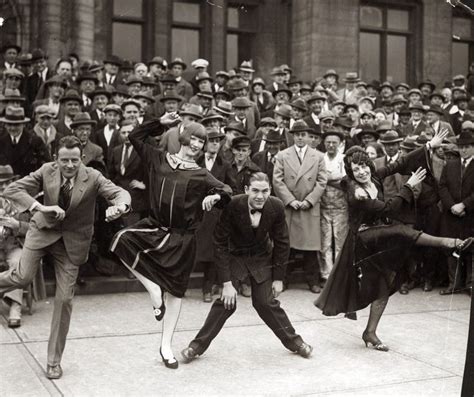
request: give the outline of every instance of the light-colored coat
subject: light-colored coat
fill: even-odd
[[[87,261],[89,249],[93,234],[95,207],[97,196],[102,196],[113,205],[125,204],[130,207],[131,201],[130,194],[125,190],[115,185],[98,171],[81,165],[74,182],[70,204],[62,221],[58,221],[53,215],[36,212],[31,219],[30,226],[25,239],[25,247],[35,250],[45,248],[62,238],[69,258],[74,265],[81,265]],[[28,211],[36,201],[34,197],[40,192],[44,190],[44,206],[58,205],[59,192],[62,181],[60,171],[54,161],[45,164],[39,169],[27,176],[10,184],[4,192],[4,196],[12,201],[21,212]]]
[[[294,145],[277,154],[273,175],[273,186],[276,196],[282,200],[285,206],[285,212],[290,234],[290,246],[295,249],[312,251],[321,249],[320,212],[320,200],[327,184],[327,174],[323,154],[315,149],[308,147],[301,165]],[[302,201],[306,200],[311,204],[311,208],[305,211],[292,209],[289,205],[293,200]]]

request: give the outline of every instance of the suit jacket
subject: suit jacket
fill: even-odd
[[[274,164],[268,159],[268,152],[269,151],[265,150],[264,151],[258,152],[252,157],[252,161],[260,168],[262,172],[266,173],[271,183],[273,179]],[[272,185],[272,194],[274,194],[274,190]]]
[[[91,117],[92,120],[96,121],[97,125],[93,126],[93,130],[96,131],[103,128],[106,124],[105,115],[103,119],[102,120],[95,109],[94,109],[88,112]]]
[[[125,204],[130,207],[131,200],[128,192],[112,183],[99,172],[81,164],[73,186],[70,204],[62,221],[57,220],[54,216],[37,212],[33,216],[30,222],[30,227],[26,236],[25,247],[36,250],[45,248],[62,238],[69,258],[74,265],[81,265],[87,261],[90,244],[92,239],[97,196],[101,196],[113,205]],[[46,164],[31,174],[9,185],[4,193],[5,197],[11,200],[21,212],[28,210],[37,202],[34,197],[40,192],[44,191],[44,206],[57,205],[61,183],[61,174],[56,163],[52,162]]]
[[[346,103],[346,104],[350,104],[357,103],[359,99],[358,93],[356,89],[355,89],[350,92],[349,92],[345,90],[347,89],[343,88],[339,90],[337,90],[336,94],[340,100]]]
[[[64,121],[64,117],[60,118],[54,124],[57,131],[57,138],[58,140],[64,136],[73,135],[72,129],[71,129],[66,125]]]
[[[40,137],[43,142],[46,146],[50,155],[52,156],[55,152],[56,146],[57,131],[53,124],[51,127],[50,132],[48,136],[45,136],[44,131],[40,128],[38,124],[36,124],[33,129],[33,132],[39,137]]]
[[[407,126],[399,126],[398,125],[397,130],[402,138],[403,137],[415,135],[419,135],[428,128],[428,127],[427,123],[422,120],[421,120],[415,128],[412,122],[410,121]]]
[[[321,126],[315,123],[315,122],[311,114],[310,114],[302,119],[305,121],[307,125],[311,128],[316,131],[321,131]]]
[[[94,161],[95,162],[101,163],[104,168],[105,168],[104,158],[102,148],[99,146],[95,144],[90,141],[88,141],[86,145],[83,148],[83,163],[87,166],[90,162]]]
[[[109,146],[104,134],[104,130],[105,126],[104,127],[96,131],[92,134],[90,138],[93,143],[101,147],[103,152],[105,164],[108,166],[109,159],[111,155],[112,150],[116,147],[121,144],[120,137],[119,128],[117,128],[112,135]]]
[[[443,210],[441,225],[441,232],[443,236],[461,238],[465,238],[474,235],[474,160],[471,161],[462,174],[461,169],[461,159],[458,158],[447,162],[442,172],[439,187],[439,195],[441,199]],[[450,210],[453,205],[461,202],[464,203],[466,215],[463,217],[459,217],[452,214]]]
[[[176,92],[181,96],[188,102],[193,95],[193,88],[189,82],[183,78],[181,78],[176,87]]]
[[[288,230],[285,218],[284,206],[279,199],[270,196],[263,207],[259,226],[255,230],[251,225],[247,195],[239,195],[233,197],[231,201],[224,209],[214,232],[214,242],[216,250],[216,260],[220,281],[225,282],[245,279],[250,273],[257,283],[261,283],[269,279],[282,280],[285,274],[286,264],[289,254],[289,247]]]
[[[124,144],[120,144],[111,149],[111,154],[108,165],[108,175],[110,180],[130,193],[133,211],[141,212],[149,209],[148,189],[149,180],[145,169],[135,149],[132,149],[130,156],[125,165],[125,172],[123,176],[121,173],[121,166]],[[148,187],[144,190],[132,189],[129,186],[132,180],[137,180],[143,182]]]
[[[23,177],[39,168],[44,163],[51,161],[51,157],[47,148],[41,138],[34,133],[28,131],[24,131],[18,143],[14,147],[9,133],[3,132],[0,136],[0,164],[4,165],[8,164],[12,166],[14,173]]]
[[[40,89],[40,88],[44,82],[36,72],[26,78],[25,91],[26,98],[29,104],[32,104],[35,100]],[[46,76],[46,80],[53,76],[53,72],[48,68]]]
[[[448,120],[452,126],[454,131],[455,135],[459,135],[461,133],[462,127],[462,123],[467,120],[469,120],[469,116],[465,111],[463,116],[459,111],[455,113],[450,115]]]
[[[290,243],[292,248],[303,250],[321,250],[320,214],[320,200],[327,183],[327,173],[323,154],[315,149],[308,147],[301,165],[294,145],[277,154],[273,175],[273,186],[276,196],[282,200],[285,207],[285,211],[290,233]],[[303,211],[295,211],[288,205],[294,200],[302,201],[307,200],[311,205],[310,209]]]
[[[280,145],[281,150],[285,149],[291,146],[295,143],[294,142],[293,136],[286,127],[281,134],[284,138]],[[257,130],[254,140],[251,143],[251,147],[252,153],[257,153],[262,139],[262,134],[260,130]]]
[[[452,137],[454,136],[454,132],[452,127],[450,123],[440,120],[438,129],[441,131],[446,129],[449,131],[448,136],[448,137]],[[434,130],[434,126],[430,126],[433,128]],[[435,134],[437,132],[439,132],[435,130]]]

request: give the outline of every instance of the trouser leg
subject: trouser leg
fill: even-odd
[[[320,263],[321,271],[321,278],[327,279],[330,273],[333,266],[333,254],[332,243],[334,231],[333,228],[333,222],[331,210],[325,209],[321,211],[321,265]]]
[[[218,335],[227,320],[236,310],[236,305],[232,310],[225,309],[223,301],[219,298],[214,302],[208,315],[202,327],[194,339],[190,342],[189,346],[193,348],[199,355],[203,354],[208,348],[213,339]]]
[[[447,261],[448,263],[448,274],[450,287],[455,288],[459,288],[461,285],[461,274],[462,269],[461,260],[457,260],[457,259],[453,257],[449,257]]]
[[[52,245],[49,250],[53,258],[55,270],[56,284],[56,289],[50,335],[48,345],[48,364],[53,366],[60,363],[64,349],[69,328],[72,310],[72,299],[74,295],[74,289],[79,270],[79,266],[73,264],[70,260],[68,256],[62,239]]]
[[[203,291],[203,293],[212,293],[212,288],[216,281],[217,275],[215,263],[212,261],[206,261],[201,264],[204,270]]]
[[[19,246],[14,248],[6,252],[6,261],[10,269],[11,268],[18,268],[20,262],[22,250]],[[19,288],[21,289],[16,289],[5,293],[4,298],[22,305],[23,299],[23,289]]]
[[[297,351],[303,342],[302,338],[296,334],[295,330],[285,312],[281,307],[279,301],[273,297],[272,284],[272,280],[270,279],[258,284],[252,277],[252,303],[259,316],[280,340],[285,347],[292,351]]]
[[[303,254],[303,258],[302,263],[305,276],[305,280],[310,287],[314,285],[318,284],[319,278],[319,263],[317,253],[317,251],[301,251]]]

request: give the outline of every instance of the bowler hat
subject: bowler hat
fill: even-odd
[[[22,51],[21,47],[16,44],[12,43],[8,43],[1,47],[1,52],[4,53],[9,49],[14,49],[19,53]]]
[[[123,66],[122,65],[122,61],[119,57],[115,55],[110,55],[112,56],[108,56],[103,62],[104,64],[108,63],[109,64],[115,65],[119,67]]]
[[[386,81],[385,81],[380,85],[380,89],[385,88],[383,87],[389,88],[393,91],[394,91],[394,87],[393,86],[390,82]]]
[[[218,102],[216,106],[214,106],[213,110],[226,116],[230,116],[234,114],[234,113],[232,110],[232,102],[222,100]]]
[[[296,120],[293,124],[292,128],[288,131],[291,133],[308,132],[310,132],[311,128],[309,127],[305,121],[301,120]]]
[[[215,91],[213,94],[213,95],[215,99],[218,95],[222,95],[227,101],[231,100],[232,96],[230,93],[224,90],[220,90],[222,91]]]
[[[210,100],[213,100],[214,98],[212,91],[201,91],[197,93],[197,96],[202,98],[206,98]]]
[[[89,94],[89,97],[92,99],[97,96],[102,95],[106,96],[109,100],[111,98],[112,94],[111,92],[106,90],[102,88],[99,88],[93,91],[93,92]]]
[[[147,91],[142,91],[137,94],[133,95],[132,99],[133,98],[136,99],[140,99],[141,98],[146,100],[150,102],[148,103],[154,103],[156,102],[152,95]]]
[[[403,106],[399,111],[399,115],[411,115],[411,112],[407,106]]]
[[[391,104],[392,106],[398,103],[406,103],[408,102],[405,97],[401,94],[396,94],[395,96],[394,94],[391,100]]]
[[[248,89],[248,87],[243,79],[239,78],[237,78],[228,84],[228,89],[231,91],[235,91],[243,89]]]
[[[210,139],[218,138],[221,140],[225,138],[225,134],[221,133],[219,129],[215,127],[207,127],[206,130],[207,134],[207,138]]]
[[[223,121],[224,119],[224,117],[220,114],[214,111],[210,111],[205,115],[201,121],[202,124],[205,124],[210,121],[214,120],[218,120]]]
[[[9,68],[11,69],[6,69],[3,74],[5,78],[11,77],[13,76],[23,79],[25,76],[23,72],[16,68]]]
[[[81,104],[82,103],[82,99],[79,95],[77,91],[73,89],[67,90],[64,96],[60,98],[60,103],[63,103],[69,101],[76,101]]]
[[[246,108],[251,107],[250,101],[245,97],[237,97],[232,100],[232,105],[234,109],[237,108]]]
[[[180,102],[184,99],[174,90],[168,90],[164,92],[159,100],[161,101],[159,102],[164,102],[168,100],[172,100]]]
[[[244,125],[240,122],[235,121],[231,121],[224,129],[224,131],[227,132],[231,130],[234,131],[236,131],[244,135],[246,134]]]
[[[253,80],[251,86],[252,84],[252,88],[253,86],[258,84],[264,87],[265,87],[265,83],[263,79],[259,77],[258,77]]]
[[[137,83],[142,84],[143,82],[143,78],[135,74],[131,74],[131,76],[130,74],[125,82],[126,85],[129,85]],[[163,80],[162,80],[163,82],[165,81]]]
[[[279,106],[278,109],[274,110],[274,114],[280,115],[281,117],[289,119],[292,117],[291,110],[292,110],[290,105],[286,104],[283,104]]]
[[[424,113],[425,111],[425,109],[422,103],[420,102],[409,105],[409,110],[412,111],[418,111]]]
[[[288,82],[288,86],[294,84],[300,84],[300,86],[303,82],[302,79],[301,79],[297,77],[292,75],[289,80]]]
[[[324,140],[329,136],[335,136],[339,137],[341,141],[343,141],[345,137],[344,138],[344,133],[336,128],[328,128],[330,129],[326,129],[324,133],[322,135],[323,140]]]
[[[96,121],[91,119],[90,114],[86,112],[80,112],[75,115],[73,120],[70,125],[71,129],[73,129],[81,125],[89,125],[93,126],[97,123]]]
[[[233,139],[231,145],[232,149],[242,147],[250,147],[251,145],[251,139],[244,135],[241,136],[238,136]]]
[[[281,142],[283,141],[283,137],[282,136],[278,131],[274,129],[270,129],[267,134],[267,135],[262,138],[264,141],[269,142]]]
[[[124,85],[118,85],[117,87],[113,87],[112,91],[112,96],[116,94],[118,94],[128,98],[131,96],[128,91],[128,87]]]
[[[291,99],[292,93],[285,85],[284,87],[280,87],[272,93],[273,97],[275,97],[280,93],[285,92]]]
[[[195,79],[198,84],[202,81],[207,80],[212,83],[213,82],[213,78],[206,72],[202,72],[198,74]]]
[[[93,61],[91,65],[88,67],[88,71],[91,73],[95,73],[99,71],[104,69],[104,65],[102,63],[95,61]]]
[[[367,135],[371,135],[376,139],[380,138],[379,137],[379,133],[376,131],[374,129],[371,125],[363,125],[361,129],[356,135],[359,139],[363,137],[361,136]]]
[[[389,130],[382,135],[379,141],[384,144],[396,143],[399,142],[403,141],[403,138],[400,138],[398,133],[394,130]]]
[[[14,174],[13,168],[9,165],[0,165],[0,183],[1,183],[13,180],[18,178],[19,176]]]
[[[182,116],[186,115],[194,117],[199,120],[202,119],[202,108],[200,105],[192,104],[187,104],[179,111],[179,115]]]
[[[332,111],[328,110],[326,111],[322,111],[319,116],[319,120],[324,121],[322,120],[330,119],[335,120],[336,118],[335,114]]]
[[[45,53],[42,49],[37,48],[37,49],[32,50],[32,62],[38,61],[39,60],[43,60],[47,59],[47,57]]]
[[[129,71],[134,69],[133,63],[129,60],[125,59],[126,60],[123,60],[121,67],[120,66],[121,71]]]
[[[444,96],[440,91],[436,90],[432,92],[429,97],[431,100],[434,97],[438,97],[442,99],[443,101],[445,98]]]
[[[383,120],[377,125],[376,130],[376,131],[378,134],[383,133],[389,130],[393,129],[392,123],[391,122],[387,120]]]
[[[406,83],[402,83],[404,82],[400,83],[399,83],[395,85],[395,88],[398,89],[401,87],[405,88],[406,90],[410,90],[410,86]]]
[[[239,70],[245,72],[253,73],[256,71],[253,69],[252,62],[253,61],[243,61],[241,64]]]
[[[183,69],[184,71],[187,67],[187,64],[184,62],[182,58],[178,57],[176,57],[173,61],[169,63],[169,67],[170,69],[175,65],[180,65]]]
[[[166,74],[160,78],[160,82],[165,83],[172,83],[177,84],[178,82],[173,74],[169,73]]]
[[[469,99],[467,95],[462,94],[458,96],[454,99],[453,98],[453,103],[457,105],[458,103],[462,101],[469,102]]]
[[[418,87],[420,90],[423,85],[427,85],[430,86],[432,92],[433,91],[434,91],[436,87],[436,86],[431,80],[427,79],[419,83]]]
[[[461,132],[459,135],[456,140],[456,144],[459,145],[474,145],[474,136],[472,132],[468,131],[461,131]]]
[[[418,94],[419,96],[423,96],[422,95],[421,91],[417,88],[413,88],[409,90],[407,94],[408,97],[413,94]]]
[[[8,124],[24,124],[29,122],[30,120],[29,118],[25,117],[25,111],[22,107],[18,107],[8,106],[5,111],[5,113],[4,117],[0,117],[0,122],[2,122]]]

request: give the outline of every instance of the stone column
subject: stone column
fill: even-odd
[[[94,15],[94,59],[99,60],[103,60],[108,54],[112,36],[111,25],[110,19],[111,20],[113,11],[112,8],[113,3],[109,0],[95,0]]]
[[[153,17],[154,25],[155,50],[153,56],[161,56],[169,61],[169,57],[171,53],[170,43],[171,41],[171,28],[172,20],[171,22],[172,14],[172,0],[161,0],[154,2],[154,13]]]
[[[50,60],[54,61],[61,56],[62,39],[61,32],[61,25],[59,22],[62,9],[62,4],[61,0],[41,0],[39,6],[40,13],[39,16],[40,20],[39,27],[40,31],[39,38],[39,45],[49,56]]]
[[[226,49],[226,15],[227,9],[225,0],[214,0],[212,4],[207,3],[204,7],[210,7],[210,15],[212,23],[210,27],[210,32],[209,36],[210,42],[210,64],[213,73],[220,70],[224,70],[226,66],[225,47]]]
[[[94,0],[75,0],[73,4],[74,8],[73,23],[74,28],[72,31],[74,46],[75,50],[81,59],[94,59],[94,23],[95,19],[94,14]]]

